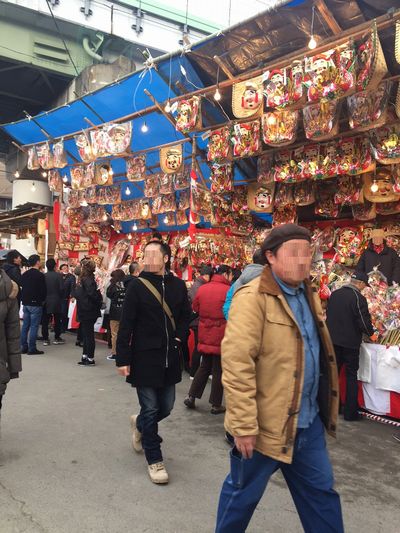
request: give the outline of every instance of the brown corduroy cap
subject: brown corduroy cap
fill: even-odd
[[[301,226],[294,224],[284,224],[273,229],[266,238],[263,243],[261,247],[262,252],[264,253],[268,250],[273,250],[277,248],[287,241],[294,240],[306,240],[311,243],[311,233],[305,228]]]

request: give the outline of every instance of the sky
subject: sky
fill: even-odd
[[[189,14],[195,16],[200,17],[218,25],[222,28],[224,28],[244,20],[268,8],[269,6],[274,4],[277,0],[189,0],[188,7]],[[168,0],[168,5],[185,12],[186,10],[186,0]]]

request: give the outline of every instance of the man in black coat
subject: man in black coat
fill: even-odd
[[[125,278],[123,282],[125,286],[126,290],[131,281],[135,279],[139,276],[141,271],[141,267],[139,263],[135,261],[130,263],[129,268],[129,274],[125,276]]]
[[[346,399],[344,407],[344,419],[348,421],[359,420],[358,409],[358,387],[357,376],[359,365],[359,357],[362,335],[366,334],[374,341],[375,337],[367,302],[361,292],[368,283],[367,275],[356,271],[351,278],[351,283],[333,292],[328,302],[327,311],[327,324],[335,349],[339,373],[344,364],[346,368]]]
[[[42,327],[43,341],[43,345],[46,346],[50,345],[49,332],[49,323],[53,318],[54,324],[54,333],[55,335],[54,344],[57,345],[65,344],[65,341],[61,338],[62,318],[62,306],[64,287],[63,279],[60,273],[55,271],[56,264],[55,259],[51,258],[46,261],[47,274],[46,272],[45,276],[47,293],[45,306],[43,314]]]
[[[61,327],[62,334],[66,332],[68,328],[68,317],[69,303],[75,288],[76,284],[76,279],[74,275],[70,273],[68,264],[62,264],[60,267],[60,272],[62,276],[63,282],[62,312]]]
[[[372,238],[367,248],[361,256],[356,267],[356,271],[368,274],[376,267],[387,279],[389,286],[394,282],[400,284],[400,259],[397,253],[394,249],[389,247],[384,239],[384,231],[381,229],[374,229],[372,232]]]
[[[150,477],[154,483],[168,483],[168,475],[163,462],[160,444],[162,440],[158,434],[158,422],[169,416],[175,402],[175,384],[182,380],[182,366],[180,345],[187,339],[191,312],[185,283],[171,274],[166,274],[166,265],[170,259],[169,249],[164,243],[157,241],[150,241],[146,246],[144,254],[144,270],[140,276],[129,283],[123,307],[118,336],[116,364],[120,374],[127,377],[127,381],[136,388],[141,410],[139,415],[131,417],[134,449],[139,452],[144,449]]]
[[[6,262],[3,266],[3,269],[12,281],[16,283],[18,287],[18,295],[17,297],[19,306],[21,301],[21,289],[22,275],[21,271],[22,257],[20,253],[16,250],[10,250],[6,257]]]

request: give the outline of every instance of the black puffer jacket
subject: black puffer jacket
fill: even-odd
[[[171,274],[163,276],[142,272],[139,276],[151,282],[170,307],[176,324],[176,331],[174,331],[170,321],[164,312],[163,308],[156,298],[139,279],[134,279],[129,283],[122,311],[117,343],[117,366],[131,366],[131,374],[126,380],[134,386],[149,387],[156,388],[174,384],[181,380],[182,375],[180,345],[174,338],[178,338],[184,342],[188,337],[191,312],[186,286],[184,282]]]
[[[18,373],[22,370],[21,363],[20,334],[19,307],[17,297],[17,286],[11,280],[4,271],[0,269],[0,395],[4,395],[8,381],[12,378],[18,378]]]
[[[95,320],[101,316],[101,308],[103,301],[102,296],[97,286],[94,276],[92,277],[88,277],[81,279],[74,289],[73,295],[76,299],[77,303],[77,320],[80,322],[87,320]]]
[[[347,285],[333,292],[328,302],[327,311],[327,325],[334,345],[349,348],[360,348],[363,333],[372,336],[374,332],[366,298],[360,292],[354,285]]]
[[[392,284],[393,282],[400,283],[400,259],[395,250],[387,246],[385,240],[383,250],[379,255],[374,249],[372,241],[371,240],[367,248],[362,254],[356,267],[356,271],[359,271],[368,274],[377,266],[379,271],[382,272],[387,279],[389,284]]]
[[[109,320],[119,321],[121,317],[123,304],[125,299],[126,289],[125,285],[121,281],[116,283],[111,283],[107,289],[106,295],[111,301],[109,315]]]

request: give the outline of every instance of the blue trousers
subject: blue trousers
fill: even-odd
[[[294,449],[293,462],[288,464],[277,461],[258,452],[254,452],[251,459],[244,459],[235,447],[231,452],[231,470],[222,487],[218,510],[216,533],[241,533],[245,532],[255,509],[265,490],[271,475],[280,468],[289,488],[305,532],[310,533],[343,533],[344,529],[339,495],[333,488],[334,482],[333,473],[326,446],[323,425],[318,414],[311,426],[297,431]]]
[[[23,306],[23,324],[21,330],[21,346],[24,350],[28,348],[28,352],[33,352],[37,349],[36,344],[38,329],[41,322],[42,314],[42,307],[36,306]],[[29,334],[29,341],[28,338],[28,332]]]
[[[149,465],[163,461],[161,446],[162,439],[158,434],[158,422],[169,416],[175,401],[175,385],[160,388],[142,387],[137,387],[137,393],[141,409],[140,413],[137,419],[137,428],[142,434],[142,445],[145,453],[146,459]]]

